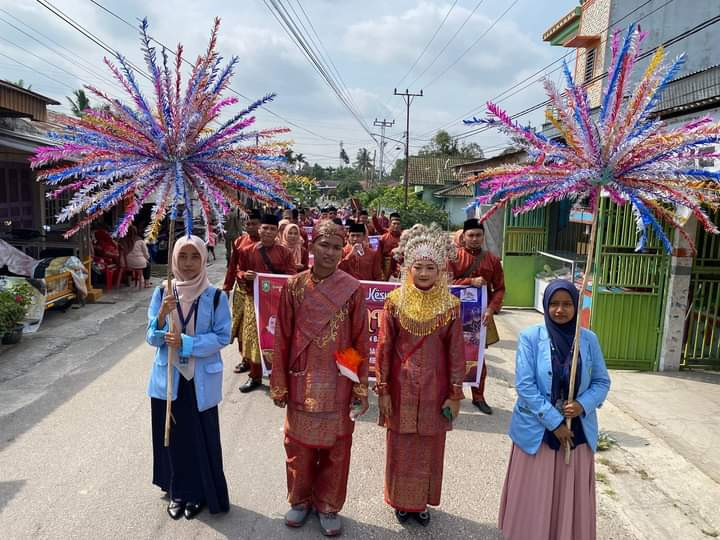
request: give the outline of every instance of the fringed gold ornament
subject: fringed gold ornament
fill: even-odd
[[[408,332],[417,336],[427,336],[459,316],[460,300],[449,291],[446,277],[442,275],[431,289],[424,291],[414,285],[409,273],[404,276],[403,285],[389,293],[386,302],[386,307],[399,321],[401,326]]]

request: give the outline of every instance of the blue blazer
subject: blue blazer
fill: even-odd
[[[195,358],[195,370],[193,380],[196,392],[198,410],[202,412],[218,404],[222,398],[223,365],[220,350],[230,343],[231,315],[226,294],[220,294],[217,309],[213,309],[215,287],[209,287],[201,294],[196,317],[197,321],[195,336],[181,335],[182,341],[180,355],[184,357],[191,356]],[[164,335],[169,327],[169,320],[164,321],[163,326],[158,330],[157,315],[160,309],[162,298],[160,287],[155,289],[148,311],[148,326],[146,339],[149,344],[156,347],[156,351],[147,392],[150,397],[166,400],[168,349],[164,341]],[[173,387],[172,400],[177,399],[180,373],[174,366],[173,371]]]
[[[527,453],[533,455],[539,450],[546,429],[555,430],[565,417],[551,404],[552,372],[550,340],[545,324],[541,323],[525,330],[520,334],[516,356],[516,373],[515,384],[518,398],[514,408],[510,424],[509,434],[514,443]],[[581,329],[580,348],[582,367],[576,400],[582,405],[584,412],[579,418],[589,446],[595,452],[597,447],[598,427],[596,409],[600,407],[608,394],[610,382],[602,351],[596,334],[589,330]]]

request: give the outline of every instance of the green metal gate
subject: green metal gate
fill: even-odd
[[[720,369],[720,238],[716,235],[708,234],[699,225],[696,240],[697,254],[693,261],[690,288],[689,306],[685,323],[684,343],[681,366],[685,368],[705,368]],[[720,218],[720,210],[718,210],[713,219],[716,224]]]
[[[544,207],[525,214],[514,215],[511,210],[522,202],[515,201],[505,209],[505,227],[502,258],[506,289],[504,305],[515,307],[530,307],[534,306],[535,282],[535,277],[539,269],[540,259],[537,252],[545,249],[547,242],[547,213]]]
[[[592,298],[591,327],[599,337],[608,367],[620,369],[655,370],[660,351],[667,281],[670,257],[665,255],[657,238],[650,233],[645,253],[634,252],[637,241],[636,221],[629,205],[619,206],[602,197],[599,210],[600,215],[597,245],[597,263]]]

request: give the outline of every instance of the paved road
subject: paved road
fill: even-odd
[[[283,411],[273,406],[265,390],[242,396],[236,388],[244,379],[227,369],[220,413],[225,465],[232,507],[227,515],[211,516],[203,512],[196,521],[171,521],[165,513],[166,502],[151,482],[150,413],[145,388],[153,351],[143,342],[147,291],[121,293],[115,305],[95,305],[49,319],[40,334],[26,341],[24,348],[7,350],[0,357],[0,527],[2,538],[263,538],[318,538],[319,532],[315,517],[301,531],[287,530],[281,519],[286,509],[284,459],[282,440]],[[476,412],[466,400],[455,430],[448,435],[442,505],[427,530],[411,525],[403,529],[383,501],[384,433],[375,423],[377,412],[374,401],[368,416],[359,421],[354,440],[348,500],[344,512],[346,538],[397,538],[500,539],[496,519],[509,448],[506,431],[514,395],[507,381],[512,375],[512,340],[505,340],[491,355],[491,376],[487,394],[497,413],[489,417]],[[634,539],[600,499],[598,539]],[[228,369],[239,360],[235,345],[222,353]],[[223,271],[219,264],[211,269],[216,281]]]

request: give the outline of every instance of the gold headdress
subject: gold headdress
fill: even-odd
[[[419,224],[403,232],[394,255],[396,259],[402,261],[401,287],[391,292],[388,296],[386,305],[393,314],[397,316],[402,327],[413,335],[427,336],[459,315],[459,300],[448,290],[447,262],[456,258],[456,252],[449,235],[434,224],[429,227]],[[412,265],[419,260],[431,261],[438,266],[439,276],[435,284],[430,290],[424,291],[415,287],[410,272]]]

